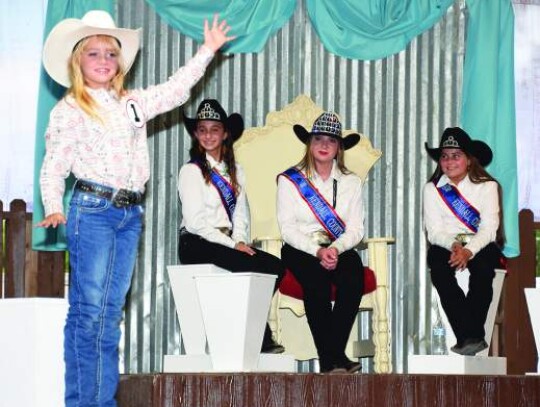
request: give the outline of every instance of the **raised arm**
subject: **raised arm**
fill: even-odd
[[[204,45],[211,49],[214,53],[218,50],[227,42],[232,40],[236,38],[235,36],[227,36],[228,32],[229,32],[231,27],[227,24],[226,20],[218,21],[218,15],[215,13],[211,27],[209,25],[208,20],[205,19],[204,26]]]

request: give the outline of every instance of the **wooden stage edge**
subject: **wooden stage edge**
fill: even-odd
[[[119,407],[334,407],[372,406],[377,407],[457,406],[521,407],[540,406],[540,376],[420,375],[390,374],[287,374],[277,373],[263,374],[255,373],[209,374],[156,374],[122,375],[118,393]]]

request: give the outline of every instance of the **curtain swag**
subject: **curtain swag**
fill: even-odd
[[[367,60],[383,58],[403,50],[413,38],[432,27],[445,13],[454,0],[339,0],[306,0],[309,17],[322,43],[329,52],[347,58]],[[163,0],[145,0],[169,25],[186,35],[199,41],[203,39],[202,24],[205,18],[210,18],[215,13],[226,19],[233,29],[232,33],[238,37],[225,51],[232,53],[260,52],[270,36],[282,27],[290,18],[296,6],[296,0]]]

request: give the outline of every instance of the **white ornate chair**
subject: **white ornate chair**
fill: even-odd
[[[268,113],[265,127],[250,128],[246,130],[243,135],[235,144],[235,152],[237,160],[245,169],[247,181],[246,188],[251,208],[251,234],[255,243],[259,243],[262,249],[279,257],[282,243],[276,219],[275,208],[277,184],[276,175],[299,162],[305,152],[305,146],[296,137],[291,127],[296,123],[310,129],[315,119],[324,111],[307,96],[301,95],[280,111]],[[387,244],[394,242],[394,238],[373,238],[364,240],[368,248],[368,266],[376,272],[377,288],[372,294],[365,295],[359,309],[373,309],[372,319],[374,351],[374,367],[376,372],[391,373],[389,316],[388,311],[388,290]],[[279,290],[274,297],[270,318],[270,323],[277,341],[284,345],[287,353],[293,354],[297,360],[308,360],[318,357],[305,316],[303,301],[284,295]],[[369,171],[382,154],[379,150],[373,149],[367,137],[362,136],[361,141],[353,148],[346,151],[345,159],[347,167],[365,180]],[[365,356],[355,350],[358,337],[355,323],[346,350],[349,357]],[[344,131],[345,135],[353,131]]]

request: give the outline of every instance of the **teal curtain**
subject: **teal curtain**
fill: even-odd
[[[325,48],[330,52],[340,56],[353,59],[370,60],[384,58],[395,53],[402,51],[413,38],[433,26],[446,12],[449,7],[456,0],[307,0],[307,8],[311,22]]]
[[[39,183],[39,175],[45,151],[45,141],[44,136],[48,123],[50,111],[65,92],[65,88],[59,85],[48,76],[42,67],[39,87],[35,150],[34,190],[33,199],[34,205],[33,218],[34,224],[44,218],[44,209],[42,205],[41,194]],[[81,18],[88,10],[99,9],[105,10],[114,15],[115,0],[48,0],[47,13],[44,34],[44,41],[54,25],[66,18]],[[55,229],[33,228],[32,244],[33,250],[57,251],[66,249],[65,234],[65,227],[61,226]],[[64,207],[66,208],[69,201],[70,191],[69,184],[73,183],[69,180],[64,199]]]
[[[508,257],[519,256],[518,193],[515,111],[514,78],[514,16],[511,0],[467,0],[468,18],[464,72],[462,115],[462,126],[472,137],[483,140],[490,145],[494,153],[494,159],[488,170],[502,184],[503,194],[504,221],[507,243],[503,253]]]
[[[159,16],[171,26],[180,32],[200,42],[203,40],[203,25],[204,19],[212,19],[214,14],[218,13],[221,19],[226,19],[232,28],[230,34],[238,37],[222,50],[229,53],[241,53],[258,52],[262,50],[270,36],[278,30],[289,20],[293,13],[296,5],[296,0],[163,0],[146,0]]]

